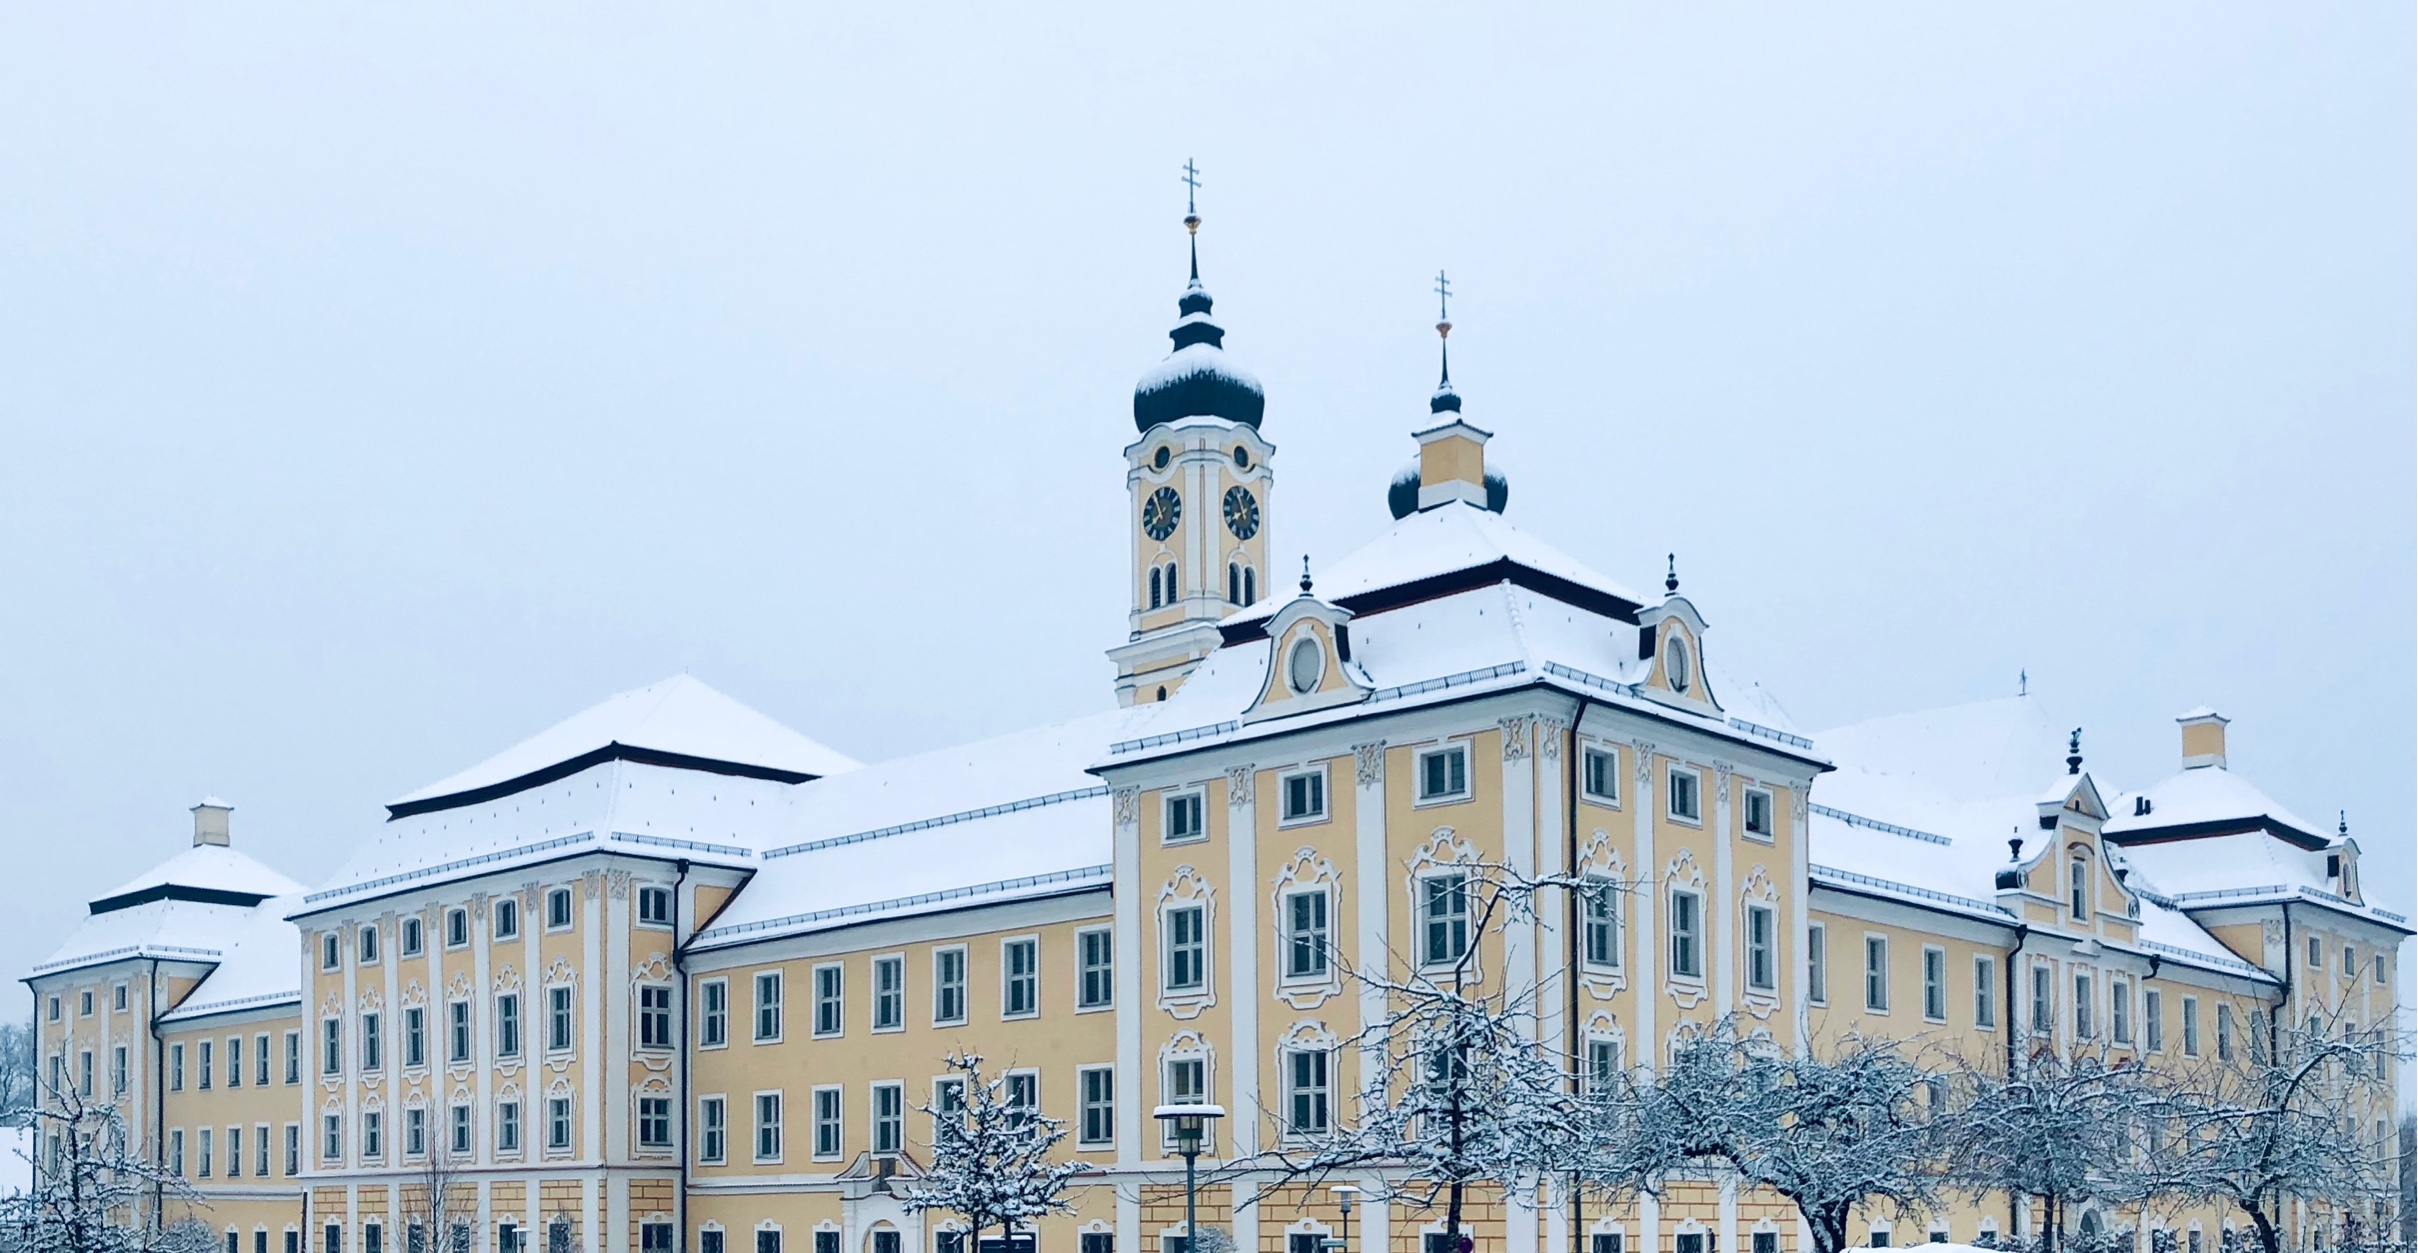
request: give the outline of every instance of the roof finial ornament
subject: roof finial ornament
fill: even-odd
[[[2078,727],[2071,732],[2069,738],[2068,755],[2066,759],[2069,775],[2078,775],[2083,761],[2079,745],[2082,730]]]
[[[2347,823],[2347,809],[2338,811],[2338,836],[2346,838],[2348,834]]]
[[[1202,220],[1197,212],[1196,193],[1201,184],[1198,175],[1197,165],[1189,157],[1184,166],[1183,182],[1187,185],[1187,216],[1182,220],[1187,229],[1191,252],[1191,267],[1190,278],[1196,285],[1199,280],[1197,252],[1197,232]]]
[[[1461,402],[1450,381],[1448,339],[1452,324],[1449,318],[1449,279],[1441,268],[1436,277],[1435,290],[1439,297],[1439,320],[1435,327],[1439,335],[1440,373],[1438,386],[1431,398],[1431,414],[1459,413]]]
[[[1305,595],[1310,594],[1312,587],[1312,577],[1310,571],[1310,560],[1305,552],[1303,559],[1303,568],[1299,583],[1300,591]]]
[[[1675,570],[1675,553],[1669,553],[1667,557],[1667,566],[1665,584],[1666,594],[1675,594],[1679,586],[1679,582]]]
[[[2019,669],[2019,697],[2028,695],[2028,670]]]
[[[2007,841],[2010,849],[2010,863],[2020,862],[2023,838],[2019,826]]]

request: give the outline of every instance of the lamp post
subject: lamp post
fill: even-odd
[[[1178,1152],[1186,1162],[1186,1194],[1185,1253],[1201,1253],[1197,1238],[1196,1215],[1197,1186],[1196,1179],[1196,1161],[1201,1151],[1209,1122],[1224,1117],[1225,1111],[1219,1105],[1194,1103],[1163,1105],[1154,1108],[1154,1118],[1171,1126]]]
[[[1324,1246],[1336,1253],[1348,1253],[1350,1247],[1349,1234],[1350,1216],[1354,1202],[1361,1190],[1352,1184],[1334,1185],[1331,1190],[1335,1196],[1340,1208],[1341,1218],[1340,1235],[1338,1239],[1322,1242]]]

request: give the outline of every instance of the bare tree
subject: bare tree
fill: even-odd
[[[2038,1201],[2043,1219],[2036,1246],[2051,1253],[2059,1247],[2070,1208],[2090,1201],[2139,1201],[2147,1189],[2137,1165],[2143,1136],[2167,1098],[2136,1061],[2112,1061],[2103,1049],[2084,1047],[2066,1051],[2045,1048],[2018,1060],[2011,1074],[1983,1065],[1961,1066],[1955,1085],[1964,1104],[1944,1123],[1953,1178],[1977,1198],[2002,1193]]]
[[[91,1102],[73,1084],[45,1084],[29,1115],[35,1129],[34,1186],[28,1191],[0,1199],[0,1239],[12,1253],[210,1253],[215,1242],[207,1228],[190,1217],[170,1223],[165,1216],[172,1202],[189,1209],[202,1203],[184,1179],[131,1142],[123,1120],[115,1105]]]
[[[983,1076],[981,1055],[960,1051],[946,1059],[953,1081],[942,1091],[958,1095],[920,1108],[933,1120],[932,1161],[921,1177],[901,1188],[903,1202],[912,1212],[947,1211],[963,1217],[970,1229],[964,1253],[980,1253],[981,1232],[998,1225],[1012,1247],[1015,1228],[1051,1214],[1073,1214],[1076,1208],[1064,1195],[1070,1180],[1092,1169],[1081,1162],[1053,1160],[1053,1150],[1066,1134],[1065,1124],[1009,1093],[1005,1079]]]
[[[2394,1155],[2390,1127],[2390,1066],[2405,1052],[2396,1034],[2381,1026],[2365,1033],[2322,1011],[2298,1025],[2275,1024],[2248,1034],[2255,1048],[2235,1047],[2230,1058],[2211,1058],[2181,1073],[2161,1112],[2164,1132],[2142,1157],[2145,1190],[2171,1195],[2220,1199],[2242,1215],[2264,1253],[2282,1253],[2285,1206],[2293,1200],[2329,1202],[2352,1214],[2363,1204],[2395,1195]],[[2383,1137],[2374,1133],[2375,1120],[2387,1120]]]
[[[1253,1162],[1235,1163],[1235,1171],[1274,1171],[1257,1196],[1339,1175],[1374,1180],[1370,1199],[1390,1199],[1429,1209],[1443,1199],[1450,1236],[1462,1234],[1467,1190],[1472,1183],[1495,1183],[1515,1200],[1532,1200],[1537,1190],[1523,1183],[1556,1183],[1587,1158],[1585,1136],[1597,1125],[1568,1058],[1544,1039],[1533,987],[1481,976],[1482,941],[1503,921],[1534,920],[1539,899],[1549,891],[1618,891],[1617,885],[1566,878],[1527,876],[1500,865],[1463,862],[1419,880],[1428,895],[1416,953],[1389,955],[1408,975],[1394,978],[1383,965],[1342,966],[1358,984],[1383,996],[1386,1014],[1338,1044],[1334,1055],[1358,1054],[1362,1079],[1346,1108],[1330,1111],[1322,1128],[1314,1110],[1277,1110],[1278,1149]]]
[[[30,1020],[22,1023],[0,1024],[0,1126],[24,1127],[32,1124],[36,1094],[36,1069],[35,1026]]]
[[[1848,1246],[1847,1224],[1858,1209],[1884,1204],[1901,1216],[1919,1215],[1937,1201],[1948,1184],[1941,1165],[1943,1123],[1935,1080],[1889,1040],[1854,1035],[1831,1057],[1791,1055],[1767,1039],[1740,1037],[1735,1020],[1724,1019],[1703,1035],[1680,1043],[1667,1070],[1627,1086],[1602,1104],[1607,1129],[1592,1139],[1600,1150],[1587,1169],[1600,1182],[1647,1191],[1692,1168],[1727,1166],[1745,1186],[1768,1188],[1791,1200],[1808,1225],[1816,1253],[1835,1253]]]
[[[414,1182],[401,1189],[400,1214],[404,1229],[403,1253],[467,1253],[476,1212],[475,1198],[453,1159],[449,1142],[432,1136],[425,1155],[414,1173]]]

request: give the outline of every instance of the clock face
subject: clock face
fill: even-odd
[[[1181,513],[1181,500],[1176,491],[1169,487],[1160,487],[1146,500],[1142,514],[1143,527],[1153,541],[1165,541],[1177,527]]]
[[[1259,528],[1260,517],[1258,504],[1252,493],[1244,487],[1236,486],[1228,489],[1223,498],[1224,523],[1238,539],[1247,541],[1255,536]]]

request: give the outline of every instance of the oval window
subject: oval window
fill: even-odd
[[[1287,660],[1287,680],[1294,693],[1308,693],[1314,690],[1323,676],[1324,662],[1323,651],[1315,639],[1303,638],[1292,647]]]
[[[1249,469],[1251,462],[1250,454],[1245,447],[1237,446],[1233,451],[1233,459],[1235,466],[1239,469]]]
[[[1171,451],[1167,446],[1162,446],[1156,450],[1152,462],[1154,469],[1163,470],[1167,468],[1171,460]]]
[[[1673,691],[1683,693],[1689,690],[1691,682],[1691,661],[1685,640],[1675,631],[1666,641],[1666,658],[1665,665],[1666,677]]]

